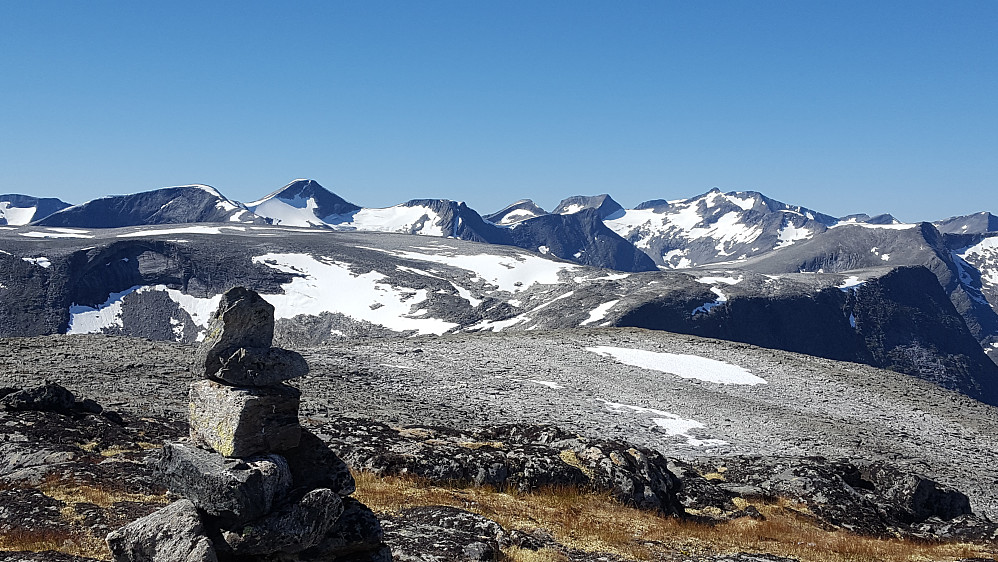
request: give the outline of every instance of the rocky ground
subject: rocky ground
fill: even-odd
[[[773,477],[789,470],[797,477],[834,468],[841,479],[868,470],[821,461],[815,466],[795,460],[788,465],[772,458],[815,456],[886,462],[907,474],[918,473],[964,492],[976,514],[998,517],[998,483],[992,469],[998,459],[994,444],[998,421],[994,408],[906,376],[862,366],[738,344],[642,330],[599,329],[587,331],[531,332],[365,340],[303,351],[312,372],[296,384],[304,391],[302,414],[319,435],[335,440],[338,428],[356,426],[362,418],[369,424],[443,426],[468,431],[497,424],[552,424],[590,440],[623,440],[658,452],[698,474],[722,468],[736,493],[785,493],[786,478]],[[0,387],[20,387],[56,380],[82,397],[95,397],[105,408],[122,413],[129,431],[141,431],[154,444],[183,433],[192,346],[104,336],[55,336],[0,340]],[[630,366],[585,348],[605,346],[706,357],[742,367],[766,383],[750,385],[721,384]],[[107,466],[103,459],[136,460],[144,454],[140,448],[123,456],[99,454],[114,448],[114,420],[106,415],[79,413],[110,436],[68,435],[73,447],[95,441],[89,466]],[[7,441],[25,442],[28,431],[6,431]],[[151,493],[152,489],[140,488],[127,493]],[[147,442],[133,433],[130,443]],[[48,506],[54,514],[67,506]]]

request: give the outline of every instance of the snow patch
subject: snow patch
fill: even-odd
[[[853,275],[848,277],[840,283],[837,287],[841,290],[846,292],[848,291],[857,289],[862,286],[867,282],[862,280],[857,276]]]
[[[538,247],[538,252],[546,255],[550,253],[550,248],[547,246],[542,245]]]
[[[366,208],[344,215],[326,217],[323,221],[337,230],[353,230],[406,233],[430,236],[445,236],[441,223],[441,217],[431,208],[424,206],[412,206],[398,205],[390,208]]]
[[[66,232],[71,229],[50,229],[47,231],[39,231],[21,232],[19,235],[32,238],[79,238],[84,239],[93,238],[93,235],[86,234],[87,231],[80,231]]]
[[[684,355],[608,346],[585,347],[587,351],[612,358],[627,365],[668,373],[687,379],[695,379],[716,384],[749,385],[767,384],[766,380],[753,374],[744,368],[725,362],[692,355]]]
[[[605,406],[612,411],[622,412],[626,410],[639,414],[658,416],[651,419],[655,425],[663,429],[667,435],[686,439],[688,445],[696,447],[727,445],[726,441],[715,439],[702,440],[691,435],[692,430],[704,428],[703,424],[694,420],[684,418],[666,411],[612,402],[599,399]]]
[[[245,231],[247,227],[223,226],[214,226],[198,225],[196,226],[187,226],[171,228],[165,228],[142,230],[118,235],[117,237],[121,238],[183,234],[222,234],[224,230]]]
[[[6,224],[11,225],[20,226],[28,224],[32,219],[38,207],[12,207],[9,201],[4,201],[0,203],[0,218],[6,219]]]
[[[727,302],[727,297],[721,290],[715,287],[711,287],[710,291],[714,293],[719,297],[714,301],[703,305],[693,310],[690,316],[694,316],[699,313],[709,314],[710,310]]]
[[[779,242],[773,249],[777,249],[789,246],[800,240],[805,240],[811,238],[813,234],[808,228],[794,226],[791,222],[783,227],[778,232],[778,238]]]
[[[392,286],[387,280],[387,276],[374,270],[363,274],[352,273],[349,264],[306,254],[284,254],[272,253],[254,257],[251,261],[297,276],[290,282],[282,285],[285,294],[261,295],[275,307],[275,319],[292,318],[300,314],[317,315],[323,312],[339,313],[388,328],[394,331],[415,331],[419,334],[442,334],[459,325],[434,318],[413,318],[412,314],[427,298],[427,290]]]
[[[578,204],[570,204],[563,209],[560,213],[564,215],[577,213],[585,209],[586,207],[582,205]]]
[[[40,257],[30,258],[24,257],[26,258],[20,258],[24,261],[39,266],[43,268],[50,268],[51,264],[50,260],[46,257]]]
[[[609,301],[600,305],[591,311],[590,310],[588,319],[583,321],[578,325],[583,326],[604,319],[609,310],[619,302],[620,299]]]
[[[744,277],[740,275],[737,279],[732,277],[708,276],[697,278],[696,281],[703,284],[713,284],[722,283],[730,285],[734,285],[740,283]]]

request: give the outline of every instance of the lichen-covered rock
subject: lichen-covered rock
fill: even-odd
[[[343,510],[343,503],[338,494],[326,488],[320,488],[309,492],[298,501],[284,506],[276,511],[261,518],[231,529],[223,529],[220,534],[228,549],[236,556],[261,555],[280,553],[297,553],[317,545],[326,536],[336,523]]]
[[[242,459],[231,459],[214,452],[181,443],[165,443],[156,467],[169,491],[191,500],[202,511],[220,519],[223,525],[236,525],[262,516],[270,512],[274,505],[283,499],[291,488],[292,483],[291,474],[286,461],[279,455],[264,455]]]
[[[205,338],[199,346],[195,354],[192,370],[197,376],[211,376],[222,367],[221,356],[231,356],[232,351],[239,348],[268,348],[272,345],[274,330],[274,307],[254,291],[241,287],[234,287],[223,294],[218,307],[211,317]]]
[[[499,560],[500,548],[509,543],[508,535],[498,523],[482,516],[452,507],[431,506],[406,509],[397,515],[388,516],[382,521],[387,543],[391,545],[394,559],[401,562],[460,561],[490,561]]]
[[[304,376],[308,373],[309,367],[303,356],[296,352],[275,347],[265,348],[241,347],[219,353],[217,359],[220,366],[215,372],[208,374],[209,377],[235,386],[269,386]]]
[[[190,500],[180,500],[109,534],[106,540],[115,562],[217,562],[217,557],[212,543],[205,534],[203,524],[196,508]]]
[[[189,408],[190,436],[195,445],[207,447],[227,457],[247,457],[262,453],[282,451],[296,447],[300,441],[301,429],[298,420],[298,412],[300,401],[300,390],[284,385],[265,387],[232,387],[206,379],[191,383]]]
[[[329,488],[341,496],[348,496],[355,492],[355,482],[349,468],[324,441],[308,430],[302,429],[301,438],[298,446],[282,452],[282,456],[286,459],[291,472],[294,488],[302,489]]]
[[[343,498],[344,509],[336,523],[323,539],[316,545],[298,554],[298,561],[314,561],[339,560],[351,555],[361,560],[360,554],[376,554],[384,548],[383,539],[384,534],[380,521],[368,507],[353,498]]]

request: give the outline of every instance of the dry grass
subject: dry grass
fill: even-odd
[[[759,552],[798,558],[804,562],[897,562],[950,561],[968,557],[991,558],[998,552],[985,546],[959,543],[933,543],[911,540],[871,538],[842,531],[827,531],[817,526],[802,507],[786,501],[753,504],[767,519],[763,521],[747,518],[711,525],[662,516],[621,505],[606,494],[583,492],[573,488],[552,488],[526,494],[483,487],[450,487],[434,485],[411,477],[378,477],[368,473],[358,473],[356,497],[376,511],[392,513],[411,506],[446,505],[467,509],[493,519],[507,529],[518,529],[528,532],[538,528],[546,530],[565,546],[591,552],[611,553],[635,560],[654,560],[668,550],[693,553]],[[521,562],[552,562],[561,560],[555,552],[532,552],[512,548],[506,554],[511,560]]]
[[[85,532],[77,532],[64,530],[44,529],[17,529],[12,531],[0,534],[0,551],[12,552],[23,551],[32,552],[55,551],[75,556],[87,557],[105,560],[110,560],[110,552],[104,540]]]
[[[141,494],[131,493],[115,486],[95,486],[78,482],[68,479],[64,479],[56,475],[50,475],[37,487],[44,495],[69,504],[87,503],[94,504],[103,508],[108,508],[119,502],[168,503],[166,495]]]

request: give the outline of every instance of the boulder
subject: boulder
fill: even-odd
[[[319,544],[336,523],[343,510],[343,503],[338,494],[326,488],[320,488],[309,492],[297,502],[291,503],[266,516],[231,529],[221,529],[221,538],[234,556],[265,555],[277,553],[297,553]]]
[[[208,377],[236,386],[268,386],[304,376],[308,373],[309,367],[303,356],[296,352],[279,348],[254,348],[240,347],[233,350],[228,350],[218,355],[219,369],[212,373],[207,373]]]
[[[218,562],[212,542],[205,536],[203,524],[194,503],[188,500],[180,500],[151,514],[110,533],[106,539],[115,562]]]
[[[71,411],[75,404],[75,396],[67,389],[55,383],[47,382],[41,386],[10,392],[0,399],[0,407],[5,409],[18,411],[29,410],[50,411],[63,413]]]
[[[217,453],[189,445],[174,442],[165,444],[160,455],[157,467],[163,483],[171,492],[189,499],[202,511],[219,518],[223,525],[234,525],[258,518],[270,512],[275,505],[285,498],[292,485],[291,473],[285,460],[279,455],[267,455],[248,458],[244,460],[227,458]]]
[[[384,533],[380,521],[370,509],[360,502],[351,498],[343,498],[344,509],[336,523],[320,543],[298,554],[298,559],[302,561],[311,561],[340,560],[348,555],[358,557],[362,554],[377,553],[385,547],[382,542]]]
[[[272,344],[274,329],[274,307],[266,301],[256,292],[242,287],[234,287],[222,295],[219,305],[211,317],[205,338],[196,350],[192,369],[197,376],[209,376],[218,371],[222,365],[220,358],[224,356],[231,356],[232,350],[240,348],[269,348]]]
[[[300,390],[284,385],[265,387],[232,387],[206,379],[192,383],[190,389],[189,419],[191,440],[197,445],[210,448],[227,457],[248,457],[261,453],[278,452],[297,447],[302,432],[298,420]]]
[[[396,515],[386,517],[382,522],[387,543],[391,544],[394,560],[401,562],[458,561],[494,561],[500,558],[500,548],[509,542],[508,536],[499,524],[485,517],[452,507],[431,506],[406,509]]]
[[[318,436],[303,428],[299,445],[282,453],[290,468],[294,488],[301,489],[329,488],[341,496],[348,496],[355,492],[355,483],[348,466]]]

